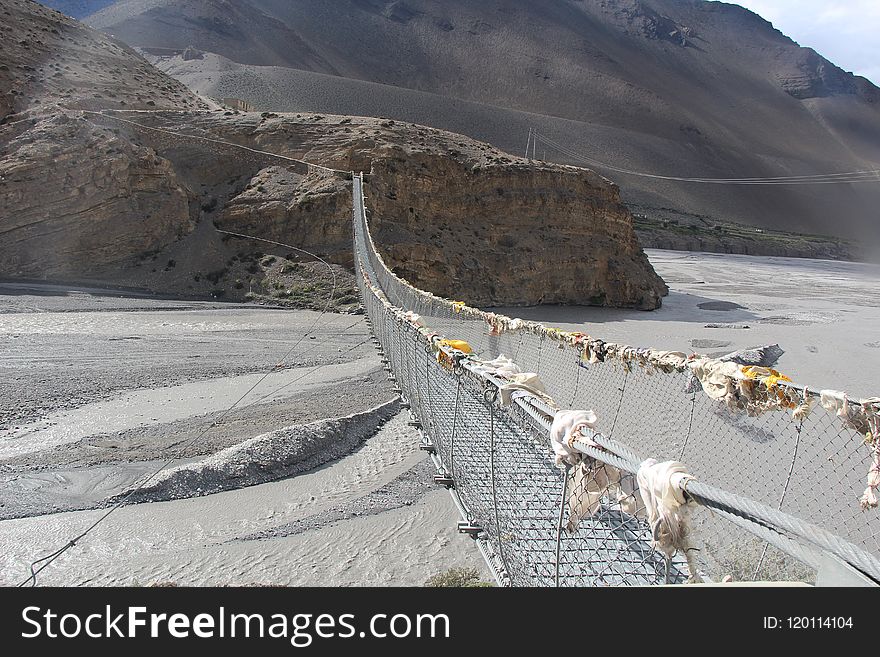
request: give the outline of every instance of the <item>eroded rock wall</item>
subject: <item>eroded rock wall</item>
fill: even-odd
[[[479,305],[588,304],[655,309],[666,289],[643,254],[616,186],[588,170],[524,161],[462,136],[391,121],[346,117],[169,112],[107,117],[73,111],[50,116],[39,114],[0,126],[0,172],[3,195],[0,275],[132,282],[159,292],[196,294],[207,275],[213,291],[242,296],[261,280],[258,272],[238,271],[246,255],[266,252],[285,255],[295,250],[216,234],[214,227],[298,247],[351,267],[351,188],[344,176],[268,155],[274,153],[344,170],[368,170],[368,197],[379,247],[399,273],[423,289]]]
[[[592,172],[565,167],[522,163],[474,167],[452,158],[422,153],[375,159],[368,181],[368,206],[372,211],[374,235],[390,267],[417,287],[474,305],[588,304],[655,309],[668,290],[647,260],[634,233],[631,215],[621,202],[617,187]]]
[[[43,278],[88,277],[94,270],[129,259],[133,255],[160,249],[190,231],[193,225],[188,192],[180,185],[172,164],[148,147],[139,146],[83,119],[59,114],[52,116],[39,116],[0,126],[0,253],[0,276]]]
[[[270,166],[259,171],[251,178],[246,187],[227,202],[217,218],[217,227],[233,232],[256,236],[284,243],[318,253],[336,263],[352,267],[351,240],[351,190],[347,183],[335,175],[315,171],[307,175],[298,174],[283,166]]]

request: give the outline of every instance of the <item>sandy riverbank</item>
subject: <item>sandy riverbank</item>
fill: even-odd
[[[0,298],[0,501],[0,583],[13,584],[25,573],[28,559],[58,545],[96,517],[105,501],[125,490],[172,452],[193,466],[267,432],[367,410],[394,397],[368,340],[367,327],[358,316],[330,315],[243,404],[185,451],[180,448],[198,435],[315,323],[316,313],[225,305],[96,296],[85,292],[71,296],[17,293]],[[446,493],[430,483],[430,468],[402,416],[395,417],[352,453],[296,476],[202,496],[198,490],[173,501],[145,503],[120,509],[101,529],[45,573],[45,584],[145,584],[167,580],[182,584],[418,584],[451,566],[483,566],[474,545],[454,531],[457,515]],[[777,343],[786,351],[777,368],[812,387],[836,387],[864,397],[878,392],[880,298],[876,295],[880,267],[842,262],[650,251],[651,261],[673,290],[659,312],[567,307],[517,308],[507,313],[635,345],[719,354],[760,344]]]
[[[105,502],[133,486],[172,454],[191,467],[215,462],[268,432],[365,411],[394,398],[360,317],[196,302],[119,297],[99,291],[38,286],[0,290],[0,512],[0,584],[13,584],[27,572],[26,562],[96,518]],[[252,485],[222,484],[235,489],[202,497],[202,490],[174,491],[184,499],[124,507],[86,541],[45,573],[44,584],[204,584],[421,585],[426,579],[453,566],[484,566],[474,545],[455,531],[457,514],[447,494],[431,483],[431,470],[402,416],[397,416],[371,437],[340,437],[349,447],[334,452],[336,460],[294,477]],[[222,413],[273,367],[274,371],[227,416]],[[282,354],[299,341],[293,352],[281,363]]]

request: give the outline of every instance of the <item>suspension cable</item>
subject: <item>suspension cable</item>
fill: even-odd
[[[657,174],[633,170],[612,165],[597,160],[559,143],[535,131],[535,138],[566,156],[593,166],[623,174],[661,180],[695,183],[741,185],[795,185],[818,184],[871,183],[880,183],[880,169],[873,169],[838,173],[774,177],[726,178],[685,177]]]

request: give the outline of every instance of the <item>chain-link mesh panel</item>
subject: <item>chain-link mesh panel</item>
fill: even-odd
[[[370,324],[383,350],[385,360],[440,466],[438,481],[452,487],[465,518],[462,528],[486,544],[501,579],[515,585],[638,585],[685,582],[690,572],[683,554],[670,559],[654,549],[633,475],[639,463],[606,463],[602,454],[587,455],[580,464],[564,469],[554,462],[549,440],[550,417],[524,396],[502,406],[496,382],[474,370],[445,348],[437,348],[437,337],[466,341],[476,357],[488,360],[504,354],[525,371],[539,374],[551,398],[563,408],[594,409],[599,419],[597,431],[627,447],[626,453],[685,462],[693,476],[756,508],[747,512],[709,498],[692,515],[690,528],[697,579],[776,580],[814,581],[828,534],[847,543],[835,558],[860,562],[859,571],[880,579],[876,512],[862,511],[858,503],[871,456],[862,435],[848,428],[832,413],[817,405],[807,417],[796,420],[785,409],[752,414],[709,398],[690,370],[662,370],[612,358],[590,362],[580,348],[532,325],[498,333],[480,312],[415,289],[388,271],[371,241],[362,204],[362,182],[355,179],[354,241],[359,283]],[[797,531],[770,525],[759,517],[767,509],[797,523]],[[825,538],[825,543],[807,537],[812,527]]]

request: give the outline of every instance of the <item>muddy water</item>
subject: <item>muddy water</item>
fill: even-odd
[[[372,359],[360,359],[353,362],[316,368],[294,368],[267,375],[255,374],[219,378],[173,386],[132,391],[112,400],[89,404],[73,410],[52,414],[37,422],[11,429],[0,430],[0,459],[5,459],[52,448],[91,436],[168,423],[181,419],[225,410],[241,399],[238,408],[285,399],[308,390],[339,382],[368,372],[376,366]]]
[[[143,479],[192,438],[200,438],[188,462],[273,429],[364,410],[393,397],[376,354],[367,344],[363,318],[337,315],[319,316],[314,313],[66,294],[41,287],[40,294],[0,293],[0,517],[12,518],[0,522],[0,585],[22,580],[32,559],[66,542],[102,514],[102,501]],[[418,584],[453,565],[484,567],[474,544],[454,531],[457,514],[446,492],[436,490],[414,436],[398,417],[351,455],[305,474],[269,484],[180,501],[124,507],[44,573],[41,584],[316,584]],[[295,345],[282,370],[275,371],[206,437],[201,433],[283,357]]]

